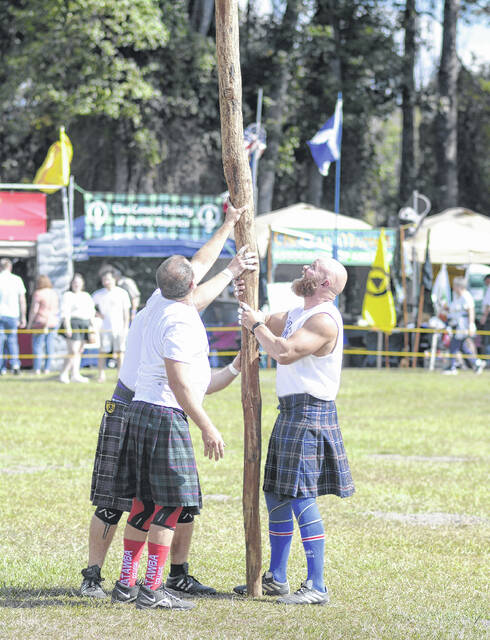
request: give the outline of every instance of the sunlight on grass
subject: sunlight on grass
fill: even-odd
[[[243,429],[239,381],[218,395],[207,397],[205,406],[226,440],[226,458],[218,463],[203,459],[199,430],[191,426],[204,494],[204,511],[196,522],[190,571],[222,594],[219,598],[200,600],[192,613],[157,611],[149,613],[103,603],[88,602],[77,595],[81,568],[86,565],[88,524],[93,510],[88,499],[92,463],[104,399],[110,396],[116,378],[102,384],[60,386],[55,380],[3,378],[0,382],[0,498],[3,512],[0,527],[0,638],[118,639],[122,637],[216,639],[294,638],[331,639],[483,638],[488,631],[490,615],[487,607],[488,491],[488,425],[489,375],[464,374],[454,379],[421,371],[345,370],[338,402],[340,420],[357,493],[347,501],[325,496],[318,501],[327,526],[325,576],[331,595],[331,605],[285,610],[265,598],[250,600],[231,595],[232,586],[243,582],[245,557],[241,498]],[[273,372],[261,371],[263,453],[277,413]],[[299,536],[295,531],[288,573],[294,589],[305,577],[305,563]],[[119,529],[103,570],[107,590],[118,576],[123,536]],[[268,560],[265,504],[261,501],[264,569]]]

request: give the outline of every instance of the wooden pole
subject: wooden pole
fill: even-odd
[[[400,228],[400,248],[401,266],[402,276],[403,298],[403,309],[404,327],[407,328],[408,322],[407,292],[407,285],[405,265],[405,250],[404,246],[405,232],[403,225]],[[404,350],[409,352],[409,337],[407,332],[404,332]]]
[[[235,241],[238,249],[247,243],[251,249],[257,250],[254,219],[252,178],[244,147],[243,130],[241,73],[239,51],[238,0],[216,0],[215,6],[216,18],[216,37],[221,125],[222,155],[224,172],[232,203],[236,207],[247,206],[247,210],[235,228]],[[261,448],[261,400],[259,380],[259,355],[257,342],[251,333],[242,327],[241,366],[242,401],[244,418],[244,460],[243,505],[246,551],[246,578],[248,595],[262,596],[261,575],[262,568],[259,499]],[[243,300],[254,308],[258,308],[258,271],[244,275],[245,289]]]
[[[421,324],[422,318],[424,300],[425,292],[425,288],[422,283],[420,287],[420,292],[418,310],[416,325],[416,328],[419,328]],[[420,334],[418,331],[415,335],[414,349],[414,353],[418,352],[420,341]],[[415,368],[417,365],[417,356],[414,355],[412,358],[412,368]]]

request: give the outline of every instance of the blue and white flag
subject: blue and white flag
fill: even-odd
[[[342,99],[340,96],[337,101],[334,115],[328,119],[324,125],[307,144],[309,145],[313,158],[318,167],[320,173],[325,176],[328,174],[330,163],[338,160],[340,156],[342,132]]]

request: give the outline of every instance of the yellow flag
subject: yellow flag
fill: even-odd
[[[70,165],[73,155],[73,150],[71,142],[65,132],[64,127],[60,127],[60,140],[52,144],[43,163],[37,172],[33,182],[35,184],[48,184],[64,186],[68,185],[70,174]],[[47,193],[53,193],[59,189],[41,189]]]
[[[386,332],[390,332],[396,324],[396,314],[393,297],[390,286],[390,269],[387,257],[386,239],[384,229],[382,229],[379,237],[376,255],[368,276],[363,304],[362,315],[368,324]]]

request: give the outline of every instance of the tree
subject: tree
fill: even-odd
[[[402,89],[402,131],[401,160],[399,186],[399,206],[404,205],[411,195],[415,187],[415,177],[416,173],[415,160],[415,136],[414,115],[416,96],[414,71],[415,67],[416,45],[416,0],[406,0],[403,18],[404,38],[404,51],[402,63],[402,75],[401,79]]]

